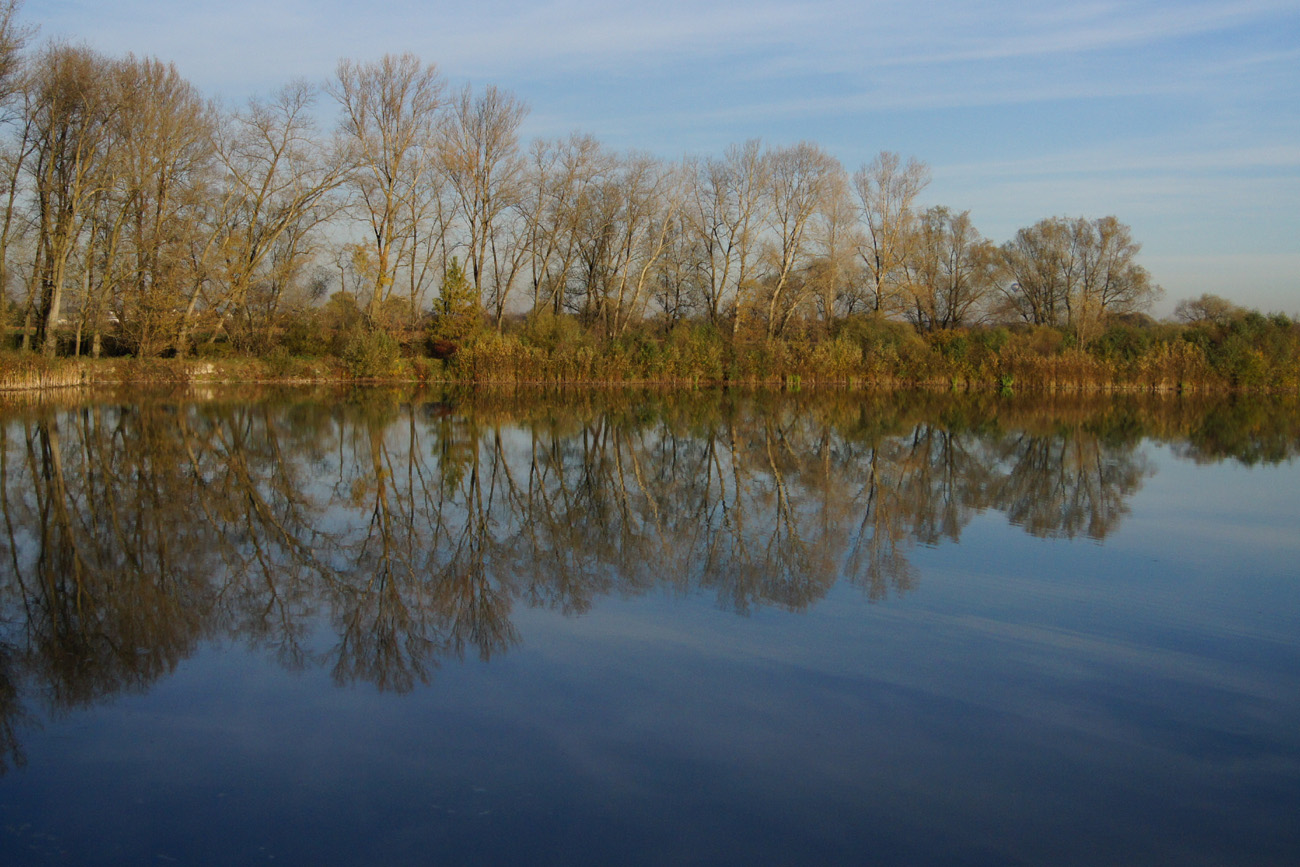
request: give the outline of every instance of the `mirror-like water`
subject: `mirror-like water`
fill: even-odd
[[[804,395],[585,395],[546,399],[275,392],[255,399],[146,397],[0,409],[0,863],[1061,863],[1298,863],[1300,845],[1300,410],[1293,404]]]

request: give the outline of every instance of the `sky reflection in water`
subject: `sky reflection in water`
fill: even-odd
[[[259,401],[142,401],[9,410],[4,423],[0,702],[8,771],[0,780],[0,861],[7,863],[254,863],[682,863],[892,862],[897,863],[1293,863],[1300,852],[1300,674],[1297,408],[1274,405],[813,396],[588,396],[563,402],[278,394]]]

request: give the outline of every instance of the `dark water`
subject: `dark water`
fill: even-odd
[[[444,398],[372,392],[195,399],[144,396],[81,404],[13,406],[0,412],[0,864],[458,864],[501,863],[1300,864],[1300,410],[1293,404],[747,395]]]

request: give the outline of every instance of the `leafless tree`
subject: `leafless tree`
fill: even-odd
[[[728,147],[722,159],[712,158],[692,165],[685,212],[696,240],[701,277],[699,282],[707,317],[715,325],[720,324],[729,304],[733,308],[733,333],[740,321],[739,308],[751,290],[761,228],[766,221],[770,204],[768,196],[770,160],[757,139]]]
[[[214,113],[195,88],[169,63],[129,56],[113,65],[111,100],[115,105],[110,152],[112,198],[121,210],[126,243],[119,253],[130,258],[116,311],[131,346],[146,357],[174,344],[179,333],[183,333],[187,294],[191,296],[202,277],[195,265],[193,249],[204,245],[214,166]]]
[[[510,232],[504,222],[521,205],[524,165],[517,132],[528,111],[527,106],[508,92],[489,85],[476,97],[468,85],[451,101],[451,108],[440,139],[440,164],[458,202],[460,219],[466,231],[465,247],[470,279],[480,299],[491,311],[500,325],[516,272],[523,262],[517,251],[521,250],[524,232]]]
[[[32,113],[27,110],[29,91],[25,78],[28,71],[24,68],[22,52],[32,34],[32,29],[19,23],[17,17],[22,0],[0,0],[0,129],[10,127],[15,130],[15,136],[0,143],[0,171],[3,177],[4,214],[0,219],[0,311],[6,306],[10,281],[9,258],[10,245],[15,233],[14,218],[24,163],[32,151]]]
[[[317,89],[304,82],[295,82],[281,89],[268,100],[252,99],[244,110],[228,115],[217,136],[217,150],[223,175],[221,182],[222,198],[214,244],[213,281],[218,286],[213,299],[215,309],[243,318],[250,333],[256,324],[251,320],[250,293],[261,284],[273,295],[269,312],[273,314],[282,290],[302,263],[306,235],[336,212],[336,203],[329,198],[343,180],[345,165],[339,153],[330,151],[321,141],[312,118]],[[190,298],[187,312],[192,315],[198,294]],[[271,327],[273,316],[269,314],[260,325],[264,329]]]
[[[577,271],[581,227],[594,204],[599,183],[613,172],[617,164],[616,157],[591,136],[575,134],[566,139],[535,142],[530,151],[528,179],[529,194],[520,208],[526,222],[530,252],[531,286],[534,311],[548,310],[552,315],[559,315],[569,301],[570,285]]]
[[[782,331],[808,290],[801,271],[808,265],[812,252],[809,231],[813,221],[825,208],[843,171],[837,160],[811,142],[802,142],[793,146],[777,149],[771,153],[771,200],[770,231],[773,236],[769,243],[767,273],[765,282],[767,310],[766,322],[768,338]]]
[[[680,203],[676,170],[645,154],[631,154],[618,161],[616,170],[594,184],[578,223],[577,249],[583,317],[599,326],[606,336],[620,335],[640,312],[649,290],[657,262],[665,251]]]
[[[905,302],[906,263],[917,240],[918,219],[916,200],[930,181],[930,170],[926,164],[910,157],[905,164],[897,153],[882,151],[870,164],[864,165],[854,174],[853,182],[861,212],[863,236],[859,252],[866,273],[866,305],[870,312],[884,314],[894,312]]]
[[[423,64],[414,54],[386,55],[376,62],[341,61],[328,90],[341,109],[340,131],[347,146],[350,185],[358,199],[360,218],[366,226],[376,262],[368,309],[372,322],[379,320],[381,308],[392,292],[403,242],[411,237],[411,202],[428,182],[435,167],[434,134],[444,102],[445,85],[434,64]]]
[[[974,227],[967,212],[955,214],[943,206],[927,209],[921,220],[919,238],[910,262],[910,303],[906,315],[917,327],[925,330],[944,329],[973,324],[996,285],[997,251]]]
[[[1001,248],[1001,264],[1004,272],[1002,292],[1010,311],[1027,322],[1065,326],[1080,331],[1090,331],[1106,314],[1134,312],[1145,308],[1164,291],[1150,281],[1149,273],[1135,261],[1141,246],[1132,240],[1130,228],[1110,215],[1096,220],[1053,217],[1019,230],[1014,238]]]
[[[31,116],[34,156],[29,163],[34,182],[37,214],[36,286],[38,307],[37,340],[44,355],[53,356],[57,345],[57,326],[62,313],[65,291],[90,210],[90,203],[109,183],[107,146],[117,108],[108,89],[109,61],[88,48],[55,43],[46,47],[36,60],[32,82]]]

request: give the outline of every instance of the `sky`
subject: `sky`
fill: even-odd
[[[20,17],[44,38],[71,39],[116,56],[130,52],[173,62],[204,93],[234,107],[296,79],[327,81],[340,59],[369,60],[408,50],[437,65],[450,84],[497,85],[530,105],[524,137],[590,133],[613,148],[646,150],[666,158],[720,154],[728,144],[757,138],[771,144],[815,141],[853,171],[884,149],[923,160],[934,173],[922,203],[969,211],[976,228],[999,244],[1043,217],[1116,215],[1144,247],[1140,259],[1167,293],[1152,312],[1167,316],[1177,301],[1210,292],[1259,310],[1300,314],[1300,1],[1135,0],[1055,3],[985,0],[768,2],[648,0],[633,5],[593,0],[359,3],[354,0],[111,0],[26,0]]]

